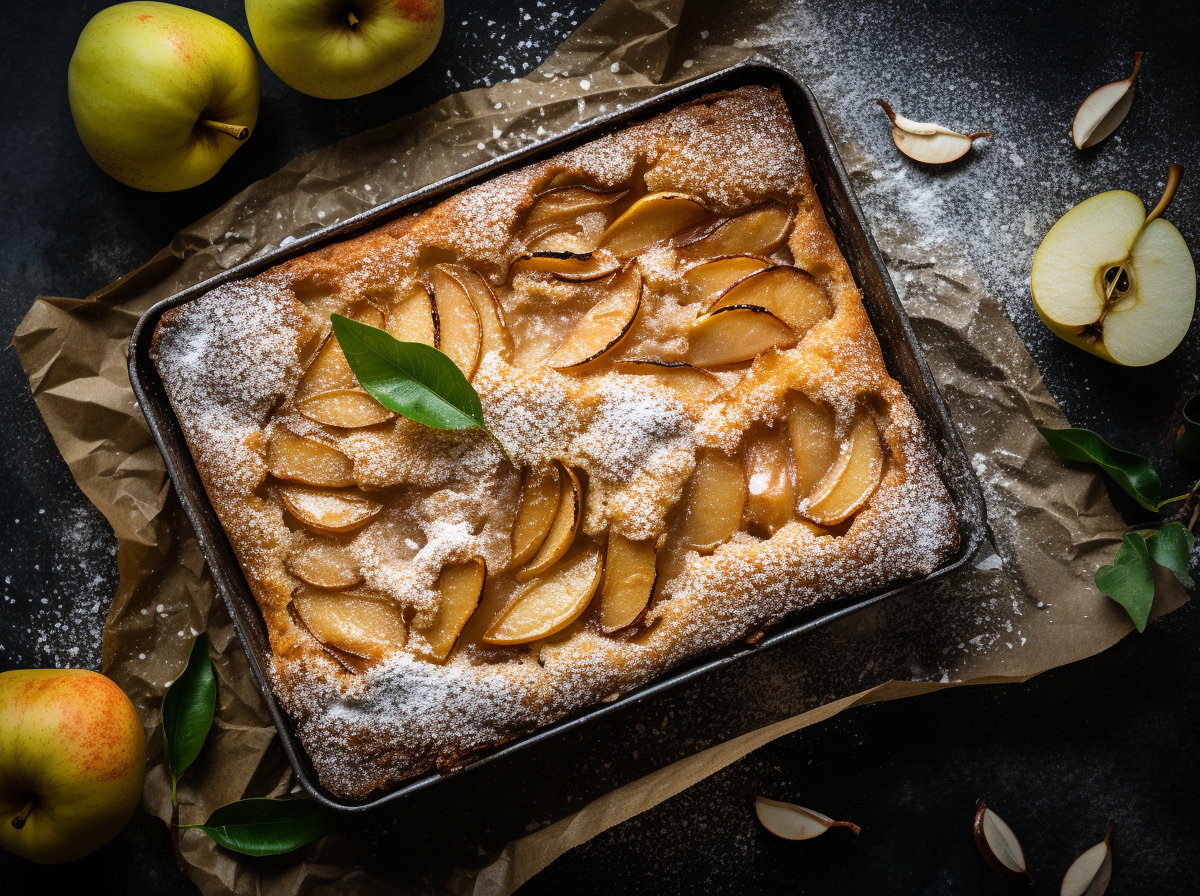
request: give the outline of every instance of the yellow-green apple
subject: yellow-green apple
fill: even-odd
[[[125,826],[140,802],[145,765],[145,742],[141,721],[127,696],[110,679],[89,670],[17,670],[0,673],[0,846],[33,861],[50,864],[72,861],[107,843]]]
[[[259,96],[258,62],[249,44],[232,27],[211,16],[175,5],[156,2],[126,2],[102,10],[86,24],[71,59],[68,72],[68,95],[76,128],[88,152],[104,171],[127,185],[150,191],[171,191],[193,187],[210,179],[249,135],[257,119]]]
[[[1132,367],[1152,364],[1168,356],[1187,334],[1196,303],[1196,272],[1189,249],[1179,231],[1160,216],[1175,193],[1182,169],[1172,164],[1166,191],[1156,208],[1147,216],[1142,201],[1132,192],[1117,190],[1098,194],[1073,207],[1051,228],[1038,250],[1032,266],[1031,288],[1036,309],[1047,326],[1061,338],[1108,361]]]
[[[254,41],[267,66],[290,87],[315,97],[336,99],[360,96],[384,88],[413,70],[431,55],[440,37],[444,18],[443,0],[249,0],[245,0],[246,14]]]

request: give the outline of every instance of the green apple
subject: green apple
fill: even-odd
[[[360,96],[386,87],[413,70],[431,55],[440,37],[444,18],[443,0],[245,0],[246,12],[253,40],[268,67],[289,86],[315,97],[336,99]]]
[[[47,865],[70,861],[86,855],[109,841],[126,825],[140,802],[145,765],[145,744],[142,724],[128,697],[110,679],[89,670],[17,670],[0,673],[0,846],[27,859]]]
[[[1189,330],[1196,302],[1196,272],[1189,249],[1179,231],[1160,216],[1173,196],[1183,169],[1172,164],[1166,193],[1148,217],[1141,200],[1132,192],[1117,190],[1097,194],[1072,208],[1051,228],[1038,250],[1032,266],[1031,288],[1036,309],[1049,328],[1064,340],[1109,361],[1126,366],[1143,366],[1162,360],[1176,348]]]
[[[191,187],[209,180],[245,140],[256,122],[259,98],[258,64],[252,48],[232,27],[211,16],[171,4],[155,2],[126,2],[102,10],[86,24],[70,61],[68,73],[69,101],[76,128],[89,154],[106,173],[131,186],[149,191],[173,191]]]

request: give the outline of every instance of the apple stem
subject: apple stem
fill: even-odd
[[[352,8],[347,11],[348,18],[351,28],[356,28],[359,23],[359,20],[356,15]]]
[[[1139,72],[1142,63],[1143,53],[1142,51],[1135,51],[1135,64],[1134,69],[1128,80],[1132,86]]]
[[[883,108],[894,127],[895,125],[895,119],[896,117],[894,111],[886,101],[882,99],[877,99],[876,103]]]
[[[11,821],[12,827],[19,830],[25,826],[27,819],[31,812],[35,803],[36,796],[31,795],[22,809]]]
[[[229,124],[206,119],[202,119],[197,123],[225,134],[234,138],[240,142],[246,140],[250,134],[250,130],[248,127]]]
[[[1165,190],[1157,205],[1146,218],[1143,228],[1166,211],[1176,192],[1181,180],[1183,168],[1179,163],[1171,163],[1169,167],[1169,173]]]

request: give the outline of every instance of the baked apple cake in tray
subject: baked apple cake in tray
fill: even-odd
[[[686,660],[760,633],[796,613],[932,573],[959,550],[959,521],[933,445],[901,386],[890,377],[854,278],[822,211],[787,104],[776,88],[752,85],[705,97],[500,176],[358,235],[210,290],[161,314],[150,351],[207,493],[265,619],[271,652],[265,673],[328,793],[357,800],[423,772],[454,769],[485,749],[637,688]],[[330,327],[333,312],[444,351],[470,380],[501,449],[485,432],[434,430],[385,409],[359,385]]]

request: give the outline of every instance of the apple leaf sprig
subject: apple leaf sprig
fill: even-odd
[[[178,825],[177,780],[199,756],[213,722],[216,703],[216,681],[211,662],[206,634],[200,634],[193,642],[185,667],[168,689],[162,705],[165,762],[171,779],[173,812],[170,828],[177,863],[182,869],[183,861],[178,844],[178,830],[199,829],[221,846],[246,855],[261,856],[290,852],[336,829],[338,820],[326,807],[305,799],[246,798],[216,809],[203,824]]]
[[[399,341],[385,331],[333,313],[331,319],[334,333],[350,367],[364,389],[386,408],[432,428],[447,430],[480,429],[494,441],[507,460],[510,455],[486,424],[479,396],[461,371],[445,353],[424,343]]]
[[[1094,431],[1072,428],[1062,429],[1040,428],[1041,432],[1053,449],[1064,459],[1095,464],[1142,507],[1153,512],[1161,512],[1164,507],[1179,502],[1184,502],[1174,518],[1160,523],[1134,527],[1125,533],[1113,564],[1102,566],[1094,576],[1099,590],[1123,606],[1139,632],[1144,632],[1155,594],[1154,566],[1161,566],[1170,571],[1187,588],[1195,585],[1189,574],[1189,558],[1196,539],[1192,531],[1200,515],[1200,480],[1185,495],[1164,498],[1161,478],[1146,457],[1111,446]],[[1175,445],[1176,455],[1187,464],[1200,466],[1200,393],[1191,397],[1184,405],[1184,423]]]

